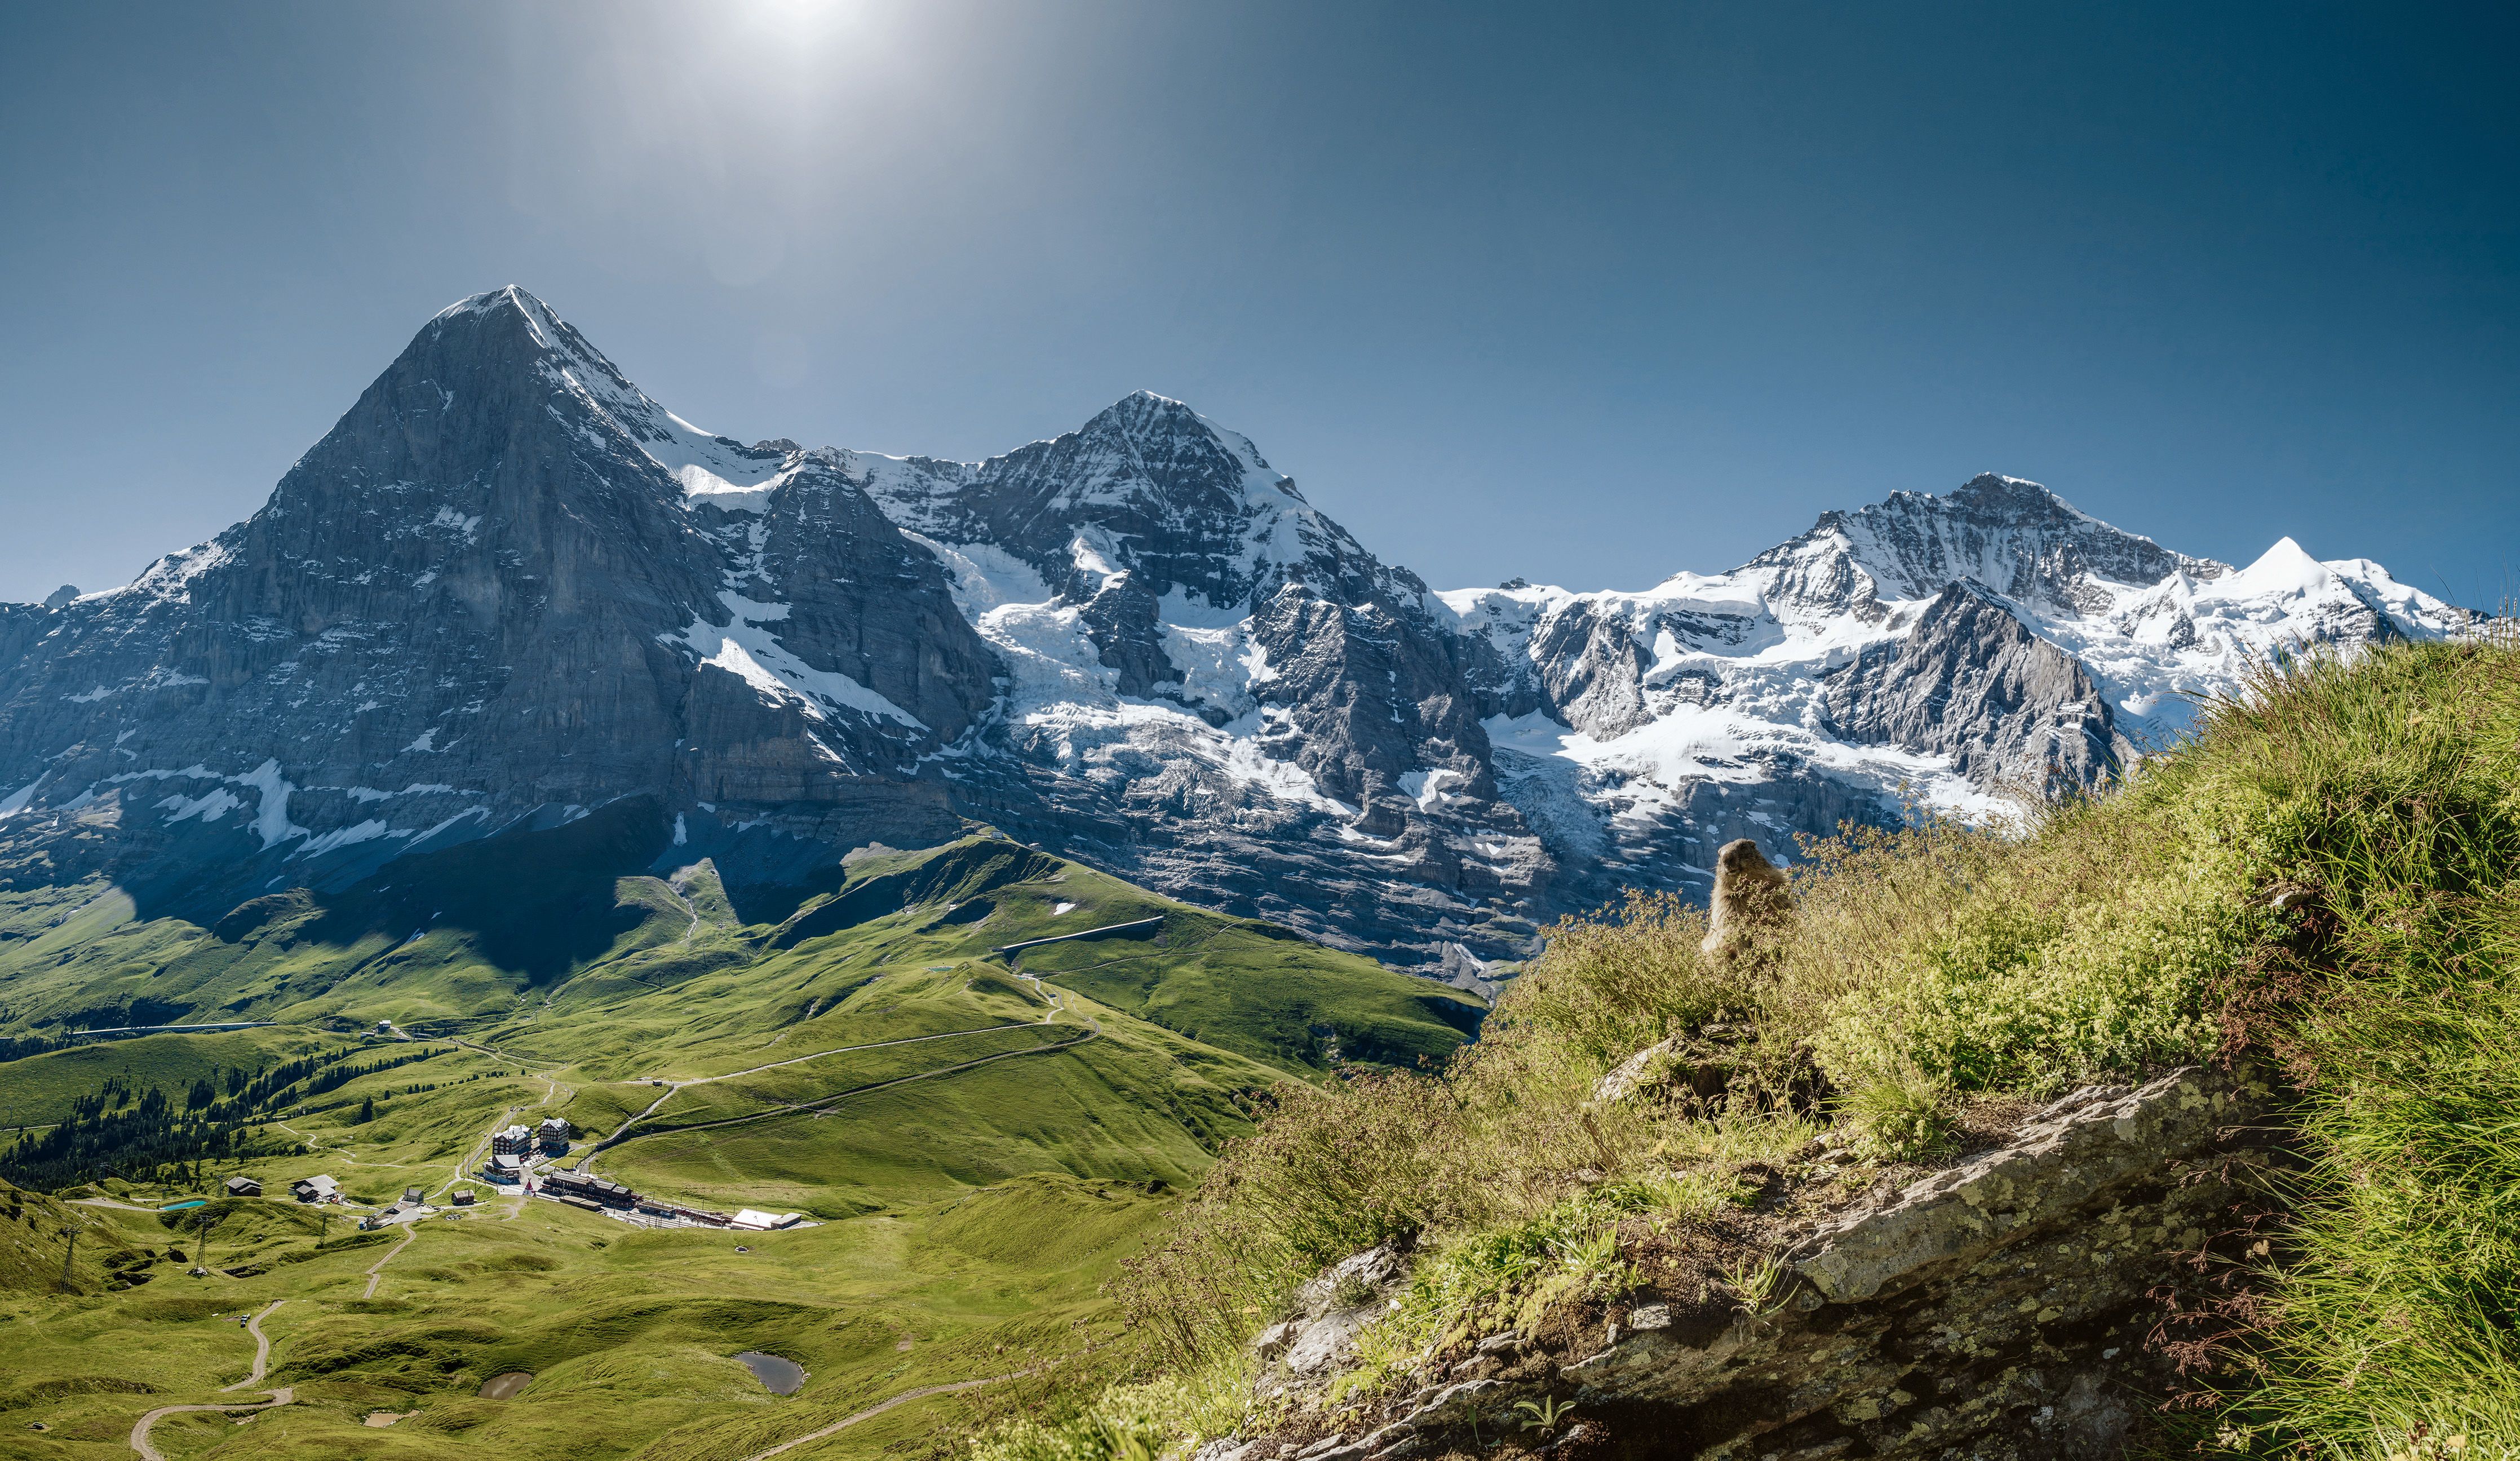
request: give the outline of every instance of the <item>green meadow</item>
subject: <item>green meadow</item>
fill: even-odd
[[[0,1035],[28,1038],[69,1026],[267,1020],[259,1029],[94,1041],[0,1063],[0,1121],[26,1128],[2,1170],[21,1174],[49,1132],[57,1191],[0,1193],[0,1457],[129,1456],[133,1423],[158,1406],[259,1399],[268,1386],[292,1387],[287,1407],[168,1414],[149,1438],[165,1456],[425,1456],[486,1441],[521,1457],[746,1458],[909,1391],[979,1379],[995,1384],[911,1401],[782,1454],[801,1458],[933,1452],[1113,1363],[1120,1324],[1102,1286],[1281,1083],[1448,1054],[1483,1013],[1464,997],[1256,923],[1201,912],[994,836],[853,862],[801,891],[729,890],[706,861],[660,875],[621,872],[623,833],[597,816],[514,847],[476,846],[397,863],[371,890],[277,893],[212,919],[156,916],[111,886],[0,891]],[[498,1126],[557,1114],[576,1125],[574,1161],[645,1194],[710,1209],[807,1213],[809,1225],[769,1233],[639,1226],[546,1200],[501,1195],[472,1175]],[[361,1233],[356,1218],[417,1185],[439,1209],[410,1226]],[[775,1394],[733,1355],[750,1349],[794,1360],[809,1376],[795,1394]],[[240,1393],[255,1347],[237,1320],[271,1303],[269,1376]],[[301,1207],[287,1184],[329,1173],[352,1205]],[[1119,924],[1146,926],[1000,956],[1000,946]],[[484,1382],[512,1371],[534,1377],[513,1399],[481,1398]],[[220,1196],[236,1174],[263,1182],[261,1199]]]

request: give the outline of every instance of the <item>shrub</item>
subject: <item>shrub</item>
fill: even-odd
[[[1547,951],[1513,986],[1491,1020],[1492,1027],[1520,1024],[1544,1029],[1576,1056],[1607,1066],[1679,1030],[1703,1024],[1728,1009],[1747,1011],[1751,998],[1750,980],[1733,971],[1747,967],[1748,960],[1715,967],[1698,950],[1708,927],[1704,911],[1674,892],[1629,890],[1622,902],[1594,915],[1565,918],[1550,931]]]

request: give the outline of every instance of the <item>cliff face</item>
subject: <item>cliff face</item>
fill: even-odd
[[[0,608],[0,866],[23,883],[96,870],[209,905],[292,883],[349,884],[407,852],[634,805],[658,861],[712,856],[737,885],[790,879],[864,844],[928,845],[983,821],[1171,892],[1468,983],[1554,918],[1634,886],[1702,888],[1721,844],[1898,818],[1911,801],[1976,816],[2006,787],[2092,785],[2145,739],[2177,730],[2182,694],[2228,689],[2255,659],[2283,645],[2452,633],[2467,617],[2362,562],[2317,564],[2286,541],[2245,571],[2183,556],[2082,515],[2038,484],[1994,476],[1840,514],[1725,575],[1683,574],[1641,594],[1513,587],[1436,594],[1324,515],[1244,437],[1163,396],[1132,393],[1074,432],[976,464],[735,441],[698,431],[650,398],[544,303],[513,288],[466,299],[432,319],[248,520],[114,591]]]
[[[208,544],[159,561],[129,587],[54,609],[0,677],[0,744],[7,745],[10,832],[39,838],[67,818],[114,831],[101,852],[121,862],[201,861],[227,867],[222,893],[283,880],[353,874],[389,856],[526,824],[549,825],[632,794],[694,809],[705,800],[818,829],[830,804],[859,795],[843,838],[950,832],[939,799],[905,782],[918,760],[967,731],[991,703],[990,656],[959,613],[935,557],[900,535],[841,472],[801,453],[712,440],[680,426],[531,297],[510,291],[466,301],[436,318],[281,482],[264,509]],[[692,475],[749,483],[749,493],[689,491],[658,453]]]

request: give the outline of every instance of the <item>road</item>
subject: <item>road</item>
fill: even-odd
[[[153,1443],[149,1435],[158,1421],[171,1414],[205,1411],[232,1412],[270,1408],[293,1403],[293,1387],[280,1387],[265,1392],[271,1398],[264,1401],[187,1404],[159,1407],[147,1412],[136,1422],[129,1438],[130,1448],[146,1461],[168,1461]],[[256,1350],[248,1376],[220,1390],[224,1394],[257,1384],[265,1376],[270,1350],[270,1341],[261,1328],[261,1322],[286,1301],[275,1300],[250,1318],[246,1326],[256,1342]]]
[[[847,1089],[807,1102],[788,1104],[741,1117],[672,1128],[672,1134],[710,1130],[779,1116],[817,1112],[845,1100],[910,1083],[952,1074],[1003,1060],[1065,1051],[1102,1034],[1102,1026],[1090,1015],[1082,1015],[1088,1027],[1072,1038],[1020,1050],[1008,1051],[937,1069]],[[580,1158],[576,1168],[583,1171],[597,1153],[635,1138],[628,1136],[630,1126],[655,1110],[674,1092],[670,1090],[648,1109]],[[1036,977],[1015,971],[1016,977],[1028,981],[1047,1001],[1049,1008],[1042,1021],[989,1027],[1010,1028],[1049,1025],[1061,1010],[1063,993],[1050,991]],[[943,1038],[948,1036],[932,1035],[846,1048],[863,1049]],[[745,1071],[682,1083],[698,1084],[753,1073]],[[762,1070],[798,1063],[792,1060],[753,1069]],[[951,1032],[965,1035],[985,1030]]]
[[[186,1412],[206,1411],[234,1412],[265,1409],[293,1403],[293,1387],[279,1387],[266,1393],[273,1397],[265,1401],[176,1405],[158,1408],[147,1413],[136,1424],[129,1438],[130,1448],[147,1461],[169,1461],[151,1441],[148,1434],[158,1420],[168,1415]]]
[[[995,1377],[924,1387],[903,1393],[818,1430],[750,1455],[743,1461],[764,1461],[795,1448],[826,1438],[904,1404],[933,1395],[971,1390],[1015,1378],[1028,1372],[1021,1371]]]
[[[221,1393],[230,1393],[244,1389],[258,1382],[264,1377],[272,1344],[260,1327],[263,1320],[279,1307],[287,1300],[274,1300],[248,1321],[246,1329],[256,1340],[256,1350],[248,1375],[239,1382],[221,1388]]]
[[[647,1108],[624,1121],[608,1136],[593,1145],[573,1165],[579,1170],[586,1170],[588,1163],[596,1154],[629,1139],[631,1129],[652,1116],[683,1088],[738,1078],[767,1071],[810,1062],[838,1054],[939,1040],[1012,1028],[1051,1024],[1058,1012],[1059,1006],[1057,996],[1046,996],[1047,1009],[1043,1018],[1036,1022],[1020,1022],[839,1047],[703,1077],[667,1081],[665,1090]],[[917,1079],[987,1062],[983,1060],[901,1079]],[[854,1095],[882,1086],[869,1086],[842,1092],[839,1096]],[[1043,987],[1035,976],[1017,975],[1032,982],[1038,994],[1043,992]],[[1077,1041],[1066,1041],[1044,1049],[1065,1048]],[[782,1110],[808,1109],[798,1106],[778,1108]],[[700,1127],[684,1127],[677,1130],[704,1129]],[[886,1085],[902,1083],[897,1080],[882,1083]],[[1037,1052],[1023,1051],[1011,1054],[1028,1054]],[[748,1117],[734,1119],[739,1120],[755,1119]],[[825,1100],[840,1099],[835,1095]]]

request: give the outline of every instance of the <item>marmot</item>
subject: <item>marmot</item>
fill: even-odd
[[[1739,839],[1723,845],[1718,854],[1710,910],[1709,931],[1700,947],[1709,956],[1719,955],[1752,927],[1779,922],[1789,909],[1786,876],[1766,859],[1753,840]]]

